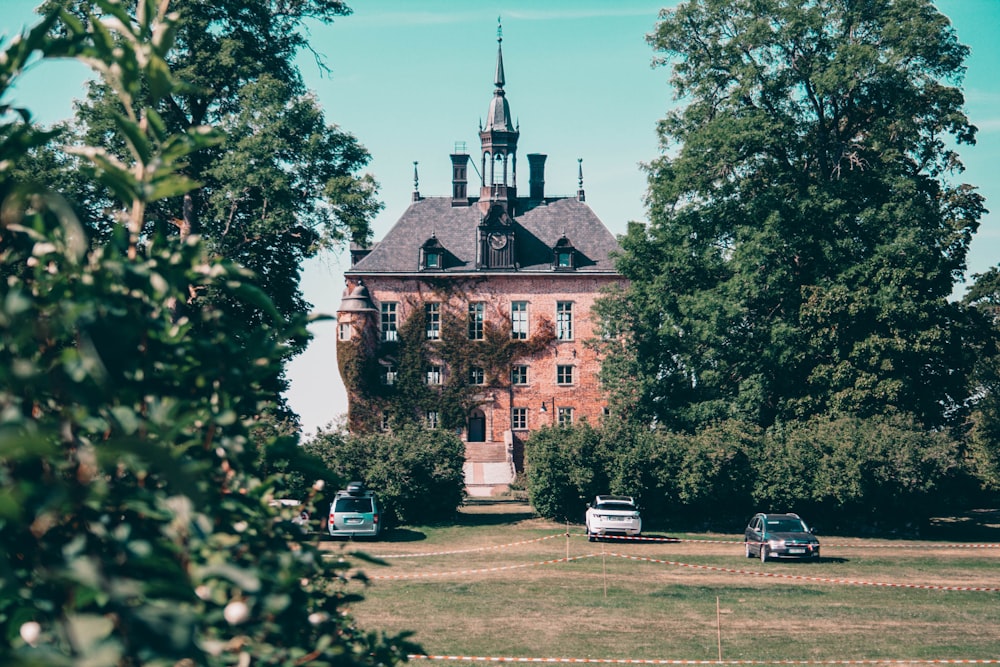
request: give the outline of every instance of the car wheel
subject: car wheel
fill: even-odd
[[[759,556],[762,563],[766,563],[768,559],[768,551],[766,545],[761,544],[759,548]]]
[[[749,559],[753,557],[749,541],[745,541],[745,557]]]

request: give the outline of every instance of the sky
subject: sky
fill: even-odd
[[[373,156],[367,170],[378,180],[384,208],[374,222],[374,239],[380,240],[410,204],[416,161],[419,192],[425,196],[448,196],[451,189],[450,154],[461,141],[472,156],[479,155],[478,127],[492,99],[498,17],[502,18],[505,89],[513,116],[520,122],[519,155],[546,153],[546,193],[571,195],[577,191],[577,158],[582,158],[586,201],[614,234],[624,234],[628,222],[646,220],[643,199],[646,183],[641,165],[659,156],[655,127],[672,102],[668,68],[650,66],[655,54],[644,39],[654,29],[660,8],[675,3],[644,0],[505,0],[498,2],[475,0],[347,0],[354,13],[329,25],[309,25],[310,44],[333,71],[326,75],[309,53],[298,60],[308,87],[315,93],[328,121],[355,135]],[[1000,262],[1000,45],[995,28],[1000,25],[1000,0],[936,0],[939,10],[951,19],[960,41],[971,48],[964,84],[967,114],[979,130],[976,146],[959,148],[967,170],[956,179],[977,186],[991,212],[983,218],[968,258],[969,274],[982,273]],[[312,325],[313,343],[289,366],[289,404],[301,417],[305,435],[338,420],[347,410],[346,392],[337,370],[335,324],[329,320]],[[70,116],[72,99],[82,97],[86,70],[76,64],[43,65],[32,69],[6,101],[29,107],[44,124]],[[303,293],[316,312],[334,315],[342,297],[348,253],[330,252],[307,263],[303,277]],[[0,35],[10,36],[31,23],[37,0],[1,0]],[[520,163],[526,183],[526,161]]]

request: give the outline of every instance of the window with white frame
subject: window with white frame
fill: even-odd
[[[484,336],[485,306],[485,302],[472,302],[469,304],[468,317],[468,336],[470,340],[482,340]]]
[[[438,411],[426,411],[426,421],[427,427],[431,429],[435,429],[439,428],[440,423]]]
[[[441,314],[440,303],[425,303],[426,327],[426,338],[429,340],[440,340]]]
[[[439,365],[431,365],[427,367],[426,374],[426,384],[431,385],[438,385],[442,384],[442,367]]]
[[[528,365],[514,365],[511,370],[511,383],[514,385],[528,385]]]
[[[388,386],[394,385],[397,374],[397,370],[394,364],[383,364],[382,369],[382,377],[381,375],[382,384]]]
[[[389,430],[389,416],[388,412],[384,411],[381,414],[380,423],[380,427],[379,425],[380,430],[384,432]]]
[[[511,419],[512,430],[527,430],[527,408],[521,407],[512,408]]]
[[[485,371],[483,367],[473,366],[469,370],[469,383],[472,385],[481,385],[485,384]]]
[[[395,341],[398,339],[397,318],[397,312],[398,302],[383,302],[381,305],[381,337],[382,341]]]
[[[524,340],[528,338],[528,301],[513,301],[511,304],[511,336],[513,339]]]
[[[573,340],[573,303],[568,301],[558,301],[556,307],[556,336],[558,340]]]
[[[573,424],[573,407],[559,407],[557,410],[557,421],[559,426],[568,426]]]
[[[557,376],[556,380],[558,385],[572,385],[574,382],[574,366],[570,365],[557,365]]]
[[[353,328],[351,324],[346,322],[338,324],[338,336],[339,340],[344,341],[348,341],[352,339]]]

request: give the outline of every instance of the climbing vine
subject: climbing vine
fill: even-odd
[[[509,391],[511,366],[517,361],[530,358],[546,350],[556,338],[554,323],[544,316],[533,323],[533,335],[526,339],[513,339],[509,314],[496,307],[484,323],[481,340],[469,339],[467,312],[461,311],[453,304],[466,302],[452,286],[442,286],[435,292],[444,311],[441,315],[439,339],[428,339],[425,301],[415,298],[407,299],[408,316],[399,324],[396,341],[375,342],[375,326],[368,326],[360,341],[341,341],[337,349],[341,374],[352,398],[349,420],[352,430],[363,432],[379,430],[384,412],[393,426],[424,420],[429,412],[437,412],[440,427],[448,430],[464,428],[469,412],[492,399],[497,390]],[[428,370],[439,365],[442,372],[440,385],[428,383]],[[395,369],[390,381],[386,374],[389,368]]]

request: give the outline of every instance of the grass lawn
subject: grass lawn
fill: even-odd
[[[980,587],[1000,589],[1000,547],[963,548],[958,541],[919,542],[820,535],[823,555],[821,562],[761,562],[744,558],[741,534],[669,534],[682,542],[588,542],[579,525],[568,526],[536,518],[527,505],[514,503],[469,505],[455,526],[410,527],[392,531],[376,542],[323,542],[332,555],[356,550],[382,559],[386,566],[365,563],[360,567],[372,581],[362,590],[366,599],[350,609],[362,628],[391,632],[410,630],[428,655],[555,658],[678,660],[719,660],[720,643],[723,660],[794,661],[1000,659],[1000,591],[943,590],[947,587]]]

